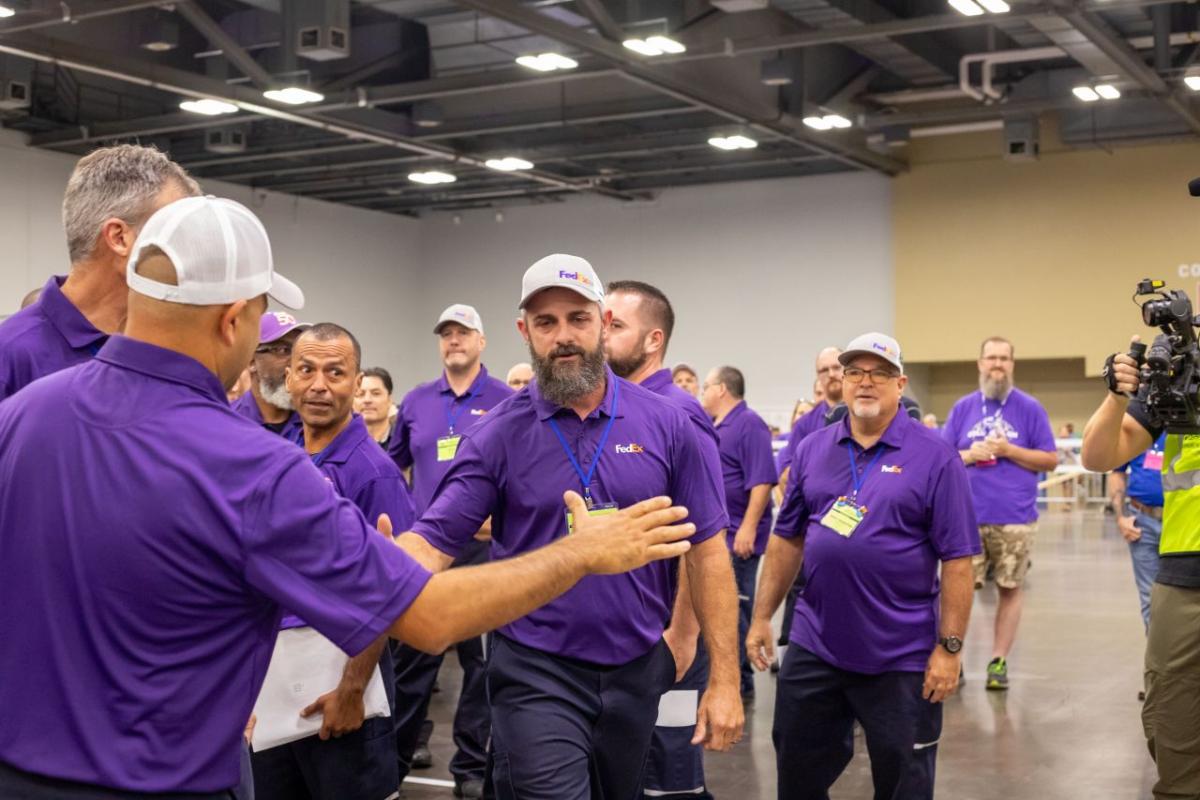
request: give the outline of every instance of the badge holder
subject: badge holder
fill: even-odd
[[[442,436],[437,439],[437,462],[446,462],[451,461],[455,456],[462,435],[453,435]]]

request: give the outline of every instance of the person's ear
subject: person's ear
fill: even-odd
[[[248,324],[245,312],[248,304],[246,300],[239,300],[226,306],[220,317],[218,335],[224,344],[231,347],[236,344],[237,336],[242,325]]]
[[[643,343],[643,348],[646,353],[657,353],[662,349],[664,340],[664,332],[660,329],[652,329],[646,336]]]
[[[123,220],[115,217],[106,220],[102,223],[99,237],[102,244],[122,259],[127,259],[131,252],[136,238],[136,231]]]
[[[479,337],[480,345],[480,350],[481,352],[485,350],[487,345],[487,341],[485,336],[481,332]]]
[[[526,343],[530,342],[530,337],[525,318],[523,316],[516,319],[516,326],[521,335]]]

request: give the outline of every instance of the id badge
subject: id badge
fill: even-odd
[[[601,516],[615,514],[619,509],[615,503],[607,503],[603,504],[598,504],[588,509],[588,516]],[[572,513],[568,511],[566,513],[568,536],[574,532],[574,518]]]
[[[437,438],[437,462],[447,462],[452,460],[456,454],[457,448],[461,439],[461,435],[450,435]]]
[[[1164,456],[1163,452],[1152,450],[1146,453],[1143,463],[1143,467],[1149,470],[1162,471]]]
[[[838,499],[820,521],[822,525],[845,537],[849,537],[862,521],[867,510],[865,507],[860,507],[845,497],[839,497]]]

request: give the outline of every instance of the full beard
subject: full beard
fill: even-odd
[[[643,367],[648,359],[648,355],[642,349],[623,359],[615,358],[610,355],[608,362],[614,373],[623,378],[627,379]]]
[[[999,378],[994,378],[990,376],[981,376],[980,381],[980,390],[985,398],[998,401],[1004,399],[1012,389],[1012,381],[1006,376]]]
[[[603,383],[605,372],[605,361],[602,343],[593,350],[588,350],[575,346],[565,346],[556,348],[543,357],[536,353],[530,343],[529,350],[540,394],[553,404],[565,407],[590,393]],[[578,365],[556,364],[555,357],[580,355]]]
[[[259,393],[263,400],[281,410],[293,410],[293,406],[290,394],[288,392],[284,383],[280,383],[271,388],[265,380],[259,380]]]

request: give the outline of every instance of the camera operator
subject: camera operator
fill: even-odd
[[[1151,754],[1156,763],[1159,778],[1153,789],[1155,799],[1200,797],[1200,714],[1195,713],[1200,700],[1200,588],[1200,435],[1167,433],[1163,455],[1164,510],[1160,553],[1162,557],[1152,595],[1145,663],[1145,699],[1143,723]],[[1085,427],[1082,448],[1082,464],[1091,471],[1112,471],[1147,450],[1164,431],[1164,426],[1155,423],[1143,399],[1129,399],[1137,394],[1141,380],[1138,364],[1130,354],[1116,354],[1109,359],[1105,377],[1110,391]]]

